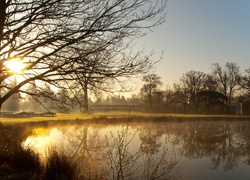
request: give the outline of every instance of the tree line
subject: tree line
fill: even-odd
[[[160,87],[162,86],[161,77],[155,74],[150,74],[143,77],[144,86],[141,89],[141,95],[144,103],[147,103],[147,107],[153,111],[160,111],[174,113],[193,113],[220,114],[224,113],[228,114],[237,113],[241,114],[241,109],[245,115],[246,114],[250,113],[249,107],[250,103],[250,68],[247,69],[242,73],[239,66],[235,63],[228,62],[223,66],[217,63],[212,64],[211,69],[213,70],[209,74],[199,71],[192,70],[187,72],[180,77],[179,82],[173,84],[173,86],[167,86],[165,90],[161,90]]]
[[[142,80],[143,84],[138,94],[134,94],[128,98],[121,96],[107,95],[108,91],[99,91],[87,89],[87,93],[92,95],[86,100],[86,91],[77,88],[73,88],[69,90],[64,89],[56,92],[52,91],[49,86],[42,86],[42,90],[40,91],[46,93],[40,96],[30,96],[21,102],[17,103],[18,99],[14,97],[8,101],[4,107],[9,110],[17,110],[19,103],[24,111],[29,110],[33,111],[52,110],[65,113],[76,111],[86,112],[90,112],[101,109],[95,108],[100,106],[105,107],[106,105],[106,110],[112,110],[111,106],[118,107],[117,105],[126,107],[120,109],[125,110],[137,110],[148,112],[177,113],[181,113],[185,114],[190,113],[215,114],[250,114],[250,67],[243,72],[240,71],[240,67],[235,63],[228,62],[223,66],[217,63],[212,64],[212,70],[209,74],[199,71],[191,70],[183,74],[179,81],[170,86],[164,86],[160,76],[154,73],[144,75],[141,80]],[[113,108],[113,110],[120,110],[117,108]],[[33,92],[38,90],[33,88]],[[136,105],[135,109],[131,108]],[[92,100],[94,96],[96,100]]]

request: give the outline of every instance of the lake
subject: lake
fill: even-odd
[[[85,178],[94,179],[100,177],[105,177],[108,179],[138,179],[174,179],[189,180],[202,179],[250,179],[250,122],[246,121],[189,121],[187,122],[168,122],[114,123],[110,124],[104,123],[89,123],[62,125],[55,125],[43,127],[36,127],[32,129],[32,134],[27,137],[23,144],[26,147],[30,147],[37,152],[44,161],[50,152],[55,149],[76,162],[81,172]]]

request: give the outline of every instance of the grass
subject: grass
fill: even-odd
[[[38,154],[34,153],[31,149],[24,149],[21,145],[21,143],[26,136],[25,135],[25,128],[19,124],[8,125],[4,125],[0,122],[0,179],[11,179],[15,180],[20,179],[39,179],[39,172],[41,169],[39,158]]]
[[[75,120],[79,118],[82,119],[87,119],[91,118],[91,115],[86,115],[78,113],[74,113],[70,114],[57,114],[56,116],[52,117],[19,117],[0,117],[0,121],[3,123],[10,123],[27,122],[33,121],[36,122],[40,121],[61,120]]]
[[[27,117],[23,118],[4,117],[0,117],[0,122],[5,123],[11,124],[12,123],[33,122],[46,121],[60,121],[65,120],[69,121],[74,120],[81,120],[104,119],[112,119],[131,118],[139,118],[141,119],[146,118],[144,119],[153,118],[174,119],[183,120],[200,119],[204,118],[213,120],[216,119],[223,119],[221,120],[230,119],[249,119],[250,121],[250,115],[233,115],[219,114],[215,115],[197,114],[178,114],[158,113],[154,113],[132,112],[95,112],[97,113],[85,114],[76,113],[66,114],[62,114],[58,113],[56,116],[52,117]]]
[[[44,175],[43,179],[48,180],[52,179],[55,180],[65,180],[76,179],[77,173],[77,165],[72,162],[67,156],[61,153],[60,154],[56,151],[53,151],[48,158],[47,162],[45,166]]]
[[[76,165],[71,162],[69,158],[64,155],[63,153],[59,154],[55,151],[52,151],[45,164],[40,160],[39,154],[35,153],[32,149],[26,147],[26,148],[21,145],[24,139],[28,136],[27,131],[24,124],[17,123],[15,124],[5,124],[5,125],[0,122],[0,180],[20,180],[27,179],[38,180],[40,179],[49,180],[53,179],[58,180],[64,180],[73,179],[77,174],[77,169]]]

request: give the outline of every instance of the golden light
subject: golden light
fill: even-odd
[[[23,72],[21,71],[25,68],[25,64],[24,64],[18,59],[10,59],[12,60],[8,60],[4,63],[7,68],[12,72],[17,74]]]

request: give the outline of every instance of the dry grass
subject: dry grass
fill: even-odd
[[[68,120],[83,119],[87,119],[91,118],[91,115],[86,115],[78,113],[79,114],[75,113],[76,114],[57,114],[56,116],[52,117],[20,117],[0,117],[0,121],[3,123],[12,123],[29,122],[34,122],[45,121],[49,121],[54,120],[52,121],[63,120]]]
[[[174,118],[186,120],[185,119],[197,118],[201,119],[202,118],[206,118],[217,119],[215,118],[222,119],[249,119],[250,121],[250,116],[248,115],[215,115],[195,114],[175,114],[157,113],[153,113],[133,112],[95,112],[97,113],[85,114],[76,113],[66,114],[61,114],[59,113],[55,115],[57,116],[51,117],[22,117],[18,118],[10,117],[0,117],[0,122],[5,123],[16,123],[29,122],[50,121],[54,121],[69,120],[67,121],[74,120],[89,120],[97,118],[115,118],[113,119],[120,118],[126,118],[130,117],[134,118],[138,117],[143,118]]]

